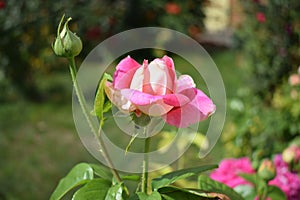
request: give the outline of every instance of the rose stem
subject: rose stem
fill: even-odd
[[[101,136],[96,130],[97,130],[94,123],[92,122],[91,117],[89,113],[87,108],[85,99],[82,93],[81,89],[78,84],[76,77],[76,66],[74,57],[68,58],[68,60],[70,65],[69,67],[73,83],[76,95],[77,95],[79,103],[86,119],[94,135],[97,139],[99,144],[100,144],[101,148],[100,153],[101,151],[102,155],[105,159],[112,173],[116,179],[119,183],[122,182],[122,181],[117,171],[116,171],[110,158],[104,143]],[[99,133],[101,133],[101,126],[99,129]]]
[[[149,158],[148,154],[150,146],[150,141],[151,137],[148,137],[145,139],[144,154],[143,166],[142,170],[143,168],[142,179],[142,192],[147,193],[148,193],[148,172]],[[146,128],[144,128],[144,133],[146,132]]]

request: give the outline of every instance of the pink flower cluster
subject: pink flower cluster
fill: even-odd
[[[223,183],[233,188],[239,185],[248,184],[250,185],[250,183],[246,181],[237,174],[242,173],[255,173],[254,169],[252,168],[250,160],[244,157],[237,159],[225,159],[220,162],[219,168],[214,171],[210,174],[210,177],[215,180]],[[276,168],[276,177],[268,183],[270,185],[274,185],[280,188],[286,195],[288,200],[300,200],[300,178],[297,174],[290,172],[288,166],[282,159],[282,155],[280,154],[275,156],[274,160],[274,164]]]
[[[233,188],[239,185],[248,184],[250,184],[249,183],[238,175],[240,173],[255,173],[251,165],[251,162],[249,158],[245,157],[237,159],[235,159],[231,158],[222,160],[220,164],[218,169],[217,169],[210,174],[210,177],[213,179],[223,183]]]
[[[282,155],[276,155],[274,161],[275,167],[276,165],[276,170],[277,174],[275,178],[269,182],[270,185],[274,185],[278,187],[287,195],[288,199],[289,200],[299,200],[300,198],[300,177],[296,174],[289,171],[288,163],[287,165],[282,159]]]

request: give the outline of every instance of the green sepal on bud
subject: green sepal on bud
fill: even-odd
[[[268,182],[269,181],[275,178],[276,174],[276,170],[274,165],[272,161],[268,159],[264,159],[260,165],[258,169],[258,176],[262,178],[264,180]]]
[[[59,24],[57,31],[57,36],[52,47],[54,51],[57,56],[65,57],[69,58],[77,56],[81,51],[82,49],[82,44],[81,40],[75,33],[71,32],[68,26],[69,21],[73,20],[71,19],[73,18],[68,18],[64,25],[62,31],[61,28],[62,24],[64,20],[64,15],[63,15]]]

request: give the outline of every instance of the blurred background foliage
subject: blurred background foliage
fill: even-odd
[[[66,64],[58,63],[56,57],[52,54],[51,44],[55,36],[58,21],[63,13],[73,18],[73,27],[71,27],[83,40],[84,46],[84,51],[81,55],[81,59],[85,57],[88,52],[101,41],[114,34],[126,29],[130,28],[146,26],[161,26],[174,29],[192,35],[203,29],[203,19],[204,15],[202,9],[205,1],[201,0],[189,0],[184,2],[178,1],[170,1],[164,0],[160,1],[140,0],[129,1],[121,0],[79,0],[57,1],[44,0],[46,1],[32,0],[27,1],[19,0],[12,0],[8,1],[2,1],[4,5],[0,11],[1,41],[0,40],[1,47],[0,51],[1,59],[1,87],[5,87],[12,84],[14,88],[5,88],[2,93],[0,99],[18,98],[14,95],[20,95],[25,98],[36,101],[41,101],[47,97],[48,93],[56,90],[55,86],[47,91],[38,87],[36,79],[42,72],[46,75],[50,73],[67,69],[61,66]]]
[[[194,166],[205,162],[216,163],[223,157],[256,155],[260,152],[259,157],[267,157],[282,151],[288,144],[300,135],[300,76],[298,70],[300,55],[300,15],[299,11],[300,4],[298,0],[251,0],[247,1],[233,0],[189,0],[185,1],[175,0],[68,0],[64,1],[36,0],[0,0],[0,155],[0,199],[47,199],[61,177],[65,175],[74,164],[81,161],[96,162],[85,150],[78,137],[73,123],[71,103],[72,87],[66,60],[55,57],[50,46],[54,40],[58,23],[64,13],[72,18],[71,27],[83,40],[84,48],[77,60],[79,64],[92,49],[106,38],[129,28],[148,26],[158,26],[171,28],[189,35],[203,44],[216,63],[224,79],[228,101],[228,114],[222,138],[208,157],[203,160],[198,159],[199,146],[195,145],[186,153],[189,159],[179,160],[180,166]],[[193,71],[183,67],[185,63],[175,58],[177,67],[188,73]],[[219,42],[227,39],[227,32],[232,33],[231,44]],[[205,21],[211,21],[211,15],[217,23],[209,26]],[[208,27],[213,27],[217,32],[211,32]],[[140,55],[141,59],[148,56]]]
[[[248,78],[246,79],[247,87],[241,87],[237,90],[236,97],[230,101],[230,107],[233,111],[232,116],[234,120],[230,124],[230,134],[225,136],[229,146],[240,149],[236,153],[236,155],[250,155],[254,152],[259,151],[263,149],[261,156],[269,156],[275,152],[280,152],[287,144],[298,136],[300,132],[299,75],[300,53],[300,15],[297,11],[300,7],[300,2],[296,0],[285,1],[275,0],[255,0],[251,1],[239,1],[243,11],[242,21],[235,30],[236,48],[240,50],[239,57],[239,63],[244,69],[244,73],[248,73]]]
[[[271,99],[277,85],[283,82],[287,75],[298,68],[300,59],[299,57],[300,51],[299,47],[300,27],[299,12],[296,11],[300,9],[300,2],[295,0],[286,1],[276,0],[255,0],[251,1],[240,1],[244,11],[244,19],[237,32],[237,37],[240,42],[240,47],[245,57],[249,60],[249,64],[251,67],[251,73],[253,74],[256,81],[253,81],[253,88],[259,95],[267,100]]]

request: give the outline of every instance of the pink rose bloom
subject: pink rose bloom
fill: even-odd
[[[160,59],[158,58],[149,63],[145,59],[142,66],[129,56],[120,61],[120,62],[117,66],[113,78],[113,82],[107,82],[105,90],[106,94],[113,104],[117,106],[120,110],[126,113],[134,112],[138,113],[142,112],[150,116],[161,116],[169,124],[178,127],[185,127],[203,120],[209,117],[215,110],[215,106],[211,100],[201,91],[196,88],[193,79],[187,75],[181,75],[177,80],[173,61],[170,57],[166,56]]]
[[[300,177],[295,173],[290,172],[289,169],[288,165],[283,161],[282,156],[283,155],[276,155],[274,162],[276,169],[277,174],[275,178],[269,182],[270,185],[274,185],[280,188],[286,195],[288,200],[299,200],[300,198]]]
[[[251,161],[246,157],[242,157],[244,158],[234,159],[225,159],[220,162],[219,168],[214,171],[210,174],[210,177],[215,180],[223,183],[232,188],[233,188],[239,185],[249,184],[251,184],[237,174],[243,173],[247,173],[252,174],[250,173],[255,173],[254,169],[252,168]]]

